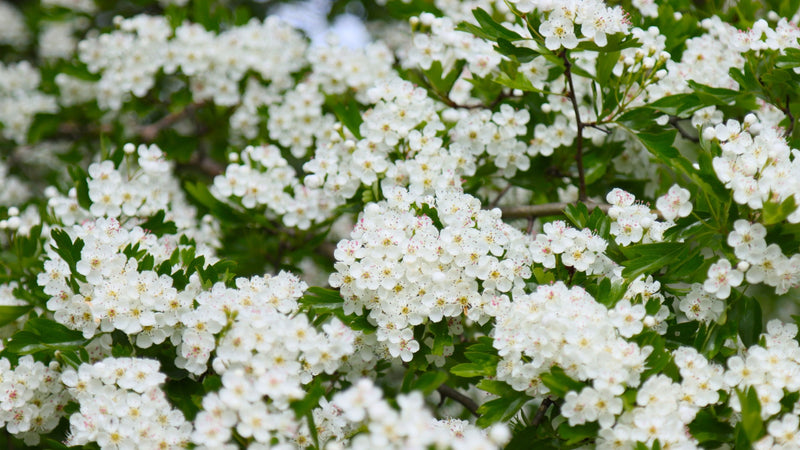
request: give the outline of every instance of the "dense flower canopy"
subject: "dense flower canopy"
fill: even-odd
[[[800,59],[800,0],[741,1],[407,0],[313,2],[305,24],[295,5],[271,6],[275,2],[194,0],[40,0],[17,4],[0,0],[0,423],[12,445],[39,448],[163,449],[590,448],[613,449],[800,448],[800,339],[794,319],[800,300]]]

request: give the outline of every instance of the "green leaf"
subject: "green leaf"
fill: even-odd
[[[558,432],[562,439],[566,440],[566,445],[572,445],[591,438],[596,437],[599,429],[599,424],[595,422],[572,426],[570,426],[568,422],[564,421],[558,428]]]
[[[427,79],[430,84],[438,94],[446,97],[450,92],[457,79],[461,75],[463,68],[467,62],[463,60],[459,60],[447,74],[443,74],[443,68],[440,61],[433,61],[430,68],[424,72]]]
[[[622,299],[628,287],[623,283],[612,283],[609,278],[603,278],[597,286],[596,291],[593,295],[596,301],[602,304],[608,308],[614,307],[618,301]]]
[[[468,22],[461,22],[456,26],[456,30],[472,34],[480,38],[488,40],[494,40],[493,35],[485,31],[480,27]]]
[[[315,287],[311,287],[306,291],[305,295],[298,300],[299,304],[313,307],[317,310],[340,310],[345,300],[341,296],[337,290]]]
[[[791,214],[796,211],[798,206],[795,201],[794,195],[791,195],[779,203],[770,201],[764,202],[761,221],[764,225],[773,225],[782,222]]]
[[[646,379],[655,374],[662,373],[663,369],[673,360],[670,352],[666,351],[664,338],[657,333],[651,330],[646,330],[634,339],[640,347],[651,346],[653,350],[648,357],[646,363],[647,369],[642,373],[641,378]]]
[[[15,321],[20,317],[29,312],[33,307],[33,305],[21,305],[19,306],[0,306],[0,327],[4,326]]]
[[[602,47],[598,46],[595,42],[589,40],[581,41],[575,49],[594,51],[602,53],[605,52],[609,52],[614,53],[627,48],[640,47],[641,43],[631,35],[623,33],[616,33],[607,35],[607,44]]]
[[[464,378],[469,378],[483,376],[493,376],[495,375],[494,371],[489,370],[480,364],[470,363],[461,363],[463,364],[458,364],[450,368],[450,373],[456,376]]]
[[[755,387],[751,386],[745,391],[736,388],[736,393],[739,399],[741,406],[741,420],[740,424],[746,436],[750,443],[756,442],[764,433],[764,425],[761,416],[761,407]]]
[[[542,382],[550,389],[553,394],[561,398],[562,398],[570,391],[580,392],[585,387],[584,383],[574,380],[565,373],[563,369],[557,366],[553,366],[550,371],[541,375]]]
[[[646,106],[669,115],[681,117],[686,117],[705,106],[695,94],[677,94],[662,98]]]
[[[337,118],[358,140],[362,139],[360,132],[360,126],[363,121],[361,114],[361,105],[356,102],[354,98],[338,96],[336,97],[329,97],[326,101]]]
[[[75,185],[78,203],[83,208],[87,210],[90,208],[92,203],[88,191],[88,184],[87,180],[88,174],[81,168],[74,165],[68,166],[68,171]]]
[[[525,92],[543,92],[540,90],[535,88],[530,82],[524,74],[520,72],[516,72],[513,80],[508,74],[502,73],[493,80],[493,81],[501,85],[514,89],[518,89]]]
[[[626,257],[629,255],[635,255],[634,257],[622,263],[625,268],[622,273],[623,278],[633,279],[642,274],[650,274],[655,273],[664,267],[679,259],[681,255],[691,250],[685,243],[666,243],[641,244],[629,247],[622,250]]]
[[[478,22],[485,35],[490,37],[487,38],[494,41],[501,38],[511,41],[521,40],[524,38],[517,33],[504,27],[497,22],[484,10],[480,8],[477,8],[472,11],[473,15]]]
[[[789,49],[785,49],[785,54],[779,56],[776,60],[776,67],[782,69],[792,69],[800,66],[800,50],[792,48],[787,48]]]
[[[441,322],[429,324],[429,328],[433,334],[434,340],[433,348],[431,350],[432,355],[443,355],[444,347],[453,345],[453,336],[449,333],[449,328],[446,321],[439,321]]]
[[[302,417],[313,410],[317,406],[319,405],[319,400],[325,395],[325,389],[322,385],[321,378],[317,378],[310,384],[305,386],[306,395],[301,399],[291,402],[290,405],[295,414],[298,418]]]
[[[499,53],[512,57],[522,63],[530,62],[540,53],[527,47],[518,47],[512,44],[509,40],[502,38],[498,38],[495,48]]]
[[[578,203],[574,204],[568,204],[564,209],[564,214],[576,228],[581,229],[585,228],[589,218],[589,213],[588,209],[586,205],[582,203]]]
[[[513,417],[531,398],[522,393],[516,392],[515,394],[489,401],[481,405],[477,411],[482,415],[475,423],[481,427],[486,427],[492,424],[502,421],[507,421]]]
[[[611,52],[600,52],[598,55],[596,64],[597,82],[602,86],[607,86],[613,70],[619,59],[620,55],[620,51],[613,51]]]
[[[726,106],[734,104],[746,109],[753,110],[758,109],[753,93],[760,91],[759,84],[751,74],[743,75],[738,69],[734,68],[729,72],[733,78],[742,85],[739,90],[734,90],[723,88],[711,87],[688,79],[688,83],[702,103],[706,105],[711,105]]]
[[[26,321],[24,328],[13,335],[6,343],[6,351],[18,355],[33,354],[43,352],[50,352],[75,350],[83,346],[88,342],[79,331],[71,330],[61,324],[48,319],[40,318],[33,318]]]
[[[721,420],[714,415],[710,409],[700,409],[692,422],[688,426],[690,432],[700,443],[713,442],[731,442],[733,437],[733,428],[727,420]]]
[[[159,237],[160,237],[166,234],[173,234],[177,233],[177,225],[172,221],[164,221],[165,217],[165,210],[161,210],[140,225],[143,230],[148,231]]]
[[[477,388],[482,390],[499,396],[503,396],[508,394],[514,392],[513,388],[506,383],[501,381],[486,379],[482,379],[476,386]]]
[[[672,167],[682,169],[683,173],[690,174],[696,172],[690,161],[681,155],[679,151],[673,146],[677,134],[677,130],[668,130],[658,133],[649,133],[641,132],[636,134],[637,137],[648,150],[655,156]]]
[[[426,395],[431,393],[444,383],[446,382],[449,376],[446,372],[440,371],[431,371],[423,373],[415,381],[410,384],[411,390],[417,390],[421,391]]]
[[[728,320],[735,324],[738,324],[738,331],[743,343],[748,347],[758,343],[762,330],[762,314],[759,302],[751,297],[744,296],[739,300],[734,302],[728,314]]]

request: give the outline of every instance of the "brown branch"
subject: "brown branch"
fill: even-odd
[[[699,142],[699,138],[690,134],[679,125],[679,118],[675,116],[669,116],[669,124],[673,126],[678,132],[682,137],[695,143]]]
[[[513,184],[509,183],[497,196],[489,205],[489,209],[492,209],[496,207],[499,203],[503,196],[509,191]]]
[[[787,137],[791,137],[795,123],[795,119],[791,112],[790,105],[790,97],[787,93],[786,100],[786,105],[783,111],[787,116],[789,120],[789,125],[787,131]]]
[[[555,403],[549,398],[545,398],[541,403],[531,423],[531,426],[536,427],[542,422],[546,413],[550,406]]]
[[[573,82],[571,68],[572,64],[567,56],[566,50],[561,52],[561,56],[564,61],[565,67],[565,75],[568,87],[568,96],[573,106],[577,127],[576,150],[575,160],[577,164],[579,183],[579,200],[586,202],[588,198],[586,191],[586,186],[583,162],[583,129],[585,125],[581,122],[578,103]]]
[[[442,93],[431,87],[431,91],[435,94],[438,99],[446,105],[452,108],[461,109],[493,109],[500,104],[503,100],[511,98],[519,98],[511,93],[501,92],[490,104],[479,103],[470,105],[460,104],[450,99],[447,93]]]
[[[171,113],[163,117],[154,123],[142,126],[138,128],[137,132],[145,142],[153,142],[160,132],[172,126],[179,121],[192,114],[204,104],[202,103],[193,103],[188,105],[182,110]]]
[[[552,203],[501,208],[503,218],[527,218],[551,216],[558,215],[562,215],[564,210],[571,203],[560,202]],[[590,211],[596,208],[600,208],[604,213],[608,213],[611,205],[602,203],[584,202]]]
[[[160,132],[172,126],[179,121],[194,113],[198,109],[206,103],[193,103],[188,105],[182,110],[168,114],[152,124],[141,125],[134,129],[134,134],[141,136],[143,142],[153,142]],[[66,122],[59,125],[57,133],[65,136],[74,138],[85,133],[98,134],[108,134],[114,130],[110,124],[92,125],[88,125],[72,122]]]
[[[448,385],[442,384],[436,389],[443,397],[450,398],[461,404],[476,417],[480,417],[480,414],[478,412],[478,406],[476,402],[467,396],[461,393]]]

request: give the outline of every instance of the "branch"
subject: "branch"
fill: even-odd
[[[163,117],[156,122],[151,124],[142,126],[138,128],[137,132],[145,142],[150,142],[154,141],[158,134],[165,129],[170,127],[179,121],[195,112],[204,103],[193,103],[188,105],[182,110],[171,113]]]
[[[513,90],[508,93],[501,91],[499,95],[490,103],[488,105],[483,103],[474,104],[470,105],[460,104],[450,99],[448,94],[439,92],[431,86],[430,91],[434,93],[438,99],[446,105],[452,108],[461,109],[493,109],[497,106],[504,100],[510,98],[519,98],[513,95]]]
[[[527,218],[562,215],[564,210],[571,203],[560,202],[552,203],[501,208],[503,218]],[[604,213],[608,213],[611,205],[602,203],[584,202],[590,211],[596,208],[600,208]]]
[[[679,124],[679,118],[675,116],[669,116],[669,124],[673,126],[678,132],[682,137],[695,143],[699,142],[699,138],[690,134],[682,128]]]
[[[555,403],[549,398],[545,398],[541,403],[531,423],[531,426],[536,427],[542,422],[546,413],[550,406]]]
[[[509,191],[513,184],[509,183],[497,196],[490,204],[488,209],[493,209],[497,206],[504,195]]]
[[[172,126],[179,121],[194,113],[198,109],[206,103],[193,103],[188,105],[182,110],[168,114],[152,124],[142,125],[134,128],[133,132],[141,137],[144,142],[153,142],[160,132]],[[75,138],[84,133],[98,134],[108,134],[114,130],[110,124],[94,125],[87,126],[83,124],[71,122],[66,122],[59,125],[58,130],[58,134],[68,137]]]
[[[568,96],[573,106],[577,128],[576,151],[575,159],[577,163],[579,182],[579,200],[586,202],[588,198],[586,192],[585,174],[583,164],[583,129],[585,125],[581,120],[580,116],[578,103],[574,87],[571,70],[571,63],[568,58],[566,50],[562,50],[561,56],[564,61],[565,67],[565,75],[568,86]]]
[[[480,417],[480,414],[478,412],[478,407],[477,403],[470,398],[451,387],[447,385],[443,384],[436,389],[443,397],[450,398],[461,404],[468,410],[476,417]]]
[[[790,107],[790,97],[787,93],[786,100],[786,105],[783,111],[787,116],[789,120],[789,125],[787,131],[787,136],[790,137],[792,135],[795,122],[794,116],[792,115]]]

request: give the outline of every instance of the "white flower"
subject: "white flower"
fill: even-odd
[[[553,15],[550,19],[543,22],[539,27],[539,31],[545,38],[545,46],[550,50],[556,50],[563,46],[564,48],[571,49],[575,48],[578,44],[578,40],[574,32],[572,21],[560,15]]]
[[[743,279],[743,273],[736,269],[733,269],[730,262],[726,259],[722,259],[713,265],[708,269],[708,278],[704,284],[705,291],[709,293],[715,294],[717,298],[722,299],[728,298],[732,287],[739,286]]]
[[[689,201],[690,195],[689,191],[675,184],[669,190],[667,194],[658,198],[656,202],[656,208],[661,212],[663,217],[667,220],[673,220],[679,217],[686,217],[692,212],[692,205]]]

